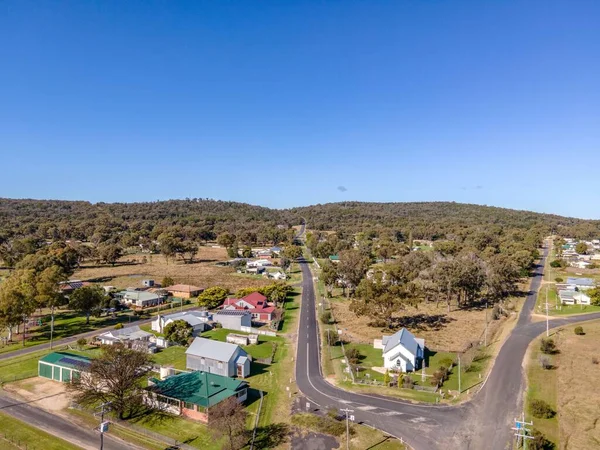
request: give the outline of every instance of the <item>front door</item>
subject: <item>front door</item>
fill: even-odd
[[[240,377],[244,377],[243,370],[243,365],[239,364],[238,366],[237,364],[237,376]]]

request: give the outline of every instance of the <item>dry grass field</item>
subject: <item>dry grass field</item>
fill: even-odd
[[[118,288],[140,287],[143,279],[153,279],[158,283],[166,276],[172,277],[176,283],[196,285],[204,288],[218,285],[229,289],[233,292],[240,288],[258,286],[269,284],[268,280],[261,277],[237,274],[233,268],[216,266],[216,262],[225,261],[229,259],[224,248],[200,247],[193,264],[185,264],[179,260],[172,260],[166,261],[163,255],[150,255],[144,254],[123,256],[120,263],[135,262],[135,264],[118,264],[114,267],[104,266],[83,267],[73,275],[72,279],[95,280],[107,285],[112,285]],[[146,262],[142,263],[144,257]]]
[[[425,339],[428,347],[440,351],[450,351],[455,352],[464,350],[470,343],[482,339],[484,333],[486,312],[484,308],[468,310],[457,309],[454,305],[449,313],[445,304],[440,303],[438,308],[434,303],[424,303],[415,308],[409,308],[394,315],[394,317],[401,317],[414,324],[406,327],[417,336]],[[368,325],[372,318],[365,316],[358,317],[349,310],[350,301],[335,299],[331,304],[338,327],[342,329],[346,340],[359,343],[372,343],[374,338],[381,338],[382,332],[390,335],[391,331]],[[507,319],[491,321],[491,307],[488,311],[488,339],[492,337]]]
[[[600,340],[600,322],[582,324],[585,334],[581,336],[575,335],[571,326],[558,333],[558,347],[560,351],[557,370],[558,414],[560,433],[560,449],[571,450],[580,450],[596,448],[600,448],[600,392],[598,388],[598,381],[600,377],[600,364],[593,363],[593,357],[600,361],[600,352],[597,345]]]

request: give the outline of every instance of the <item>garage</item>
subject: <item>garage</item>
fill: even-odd
[[[89,358],[69,352],[53,352],[38,360],[38,376],[52,380],[64,382],[70,382],[73,377],[78,377],[82,371],[88,371],[91,361]]]

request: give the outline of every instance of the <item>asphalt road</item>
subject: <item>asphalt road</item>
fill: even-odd
[[[521,414],[524,382],[522,364],[527,348],[531,341],[545,331],[546,321],[531,323],[531,316],[543,276],[543,267],[547,253],[545,249],[542,261],[534,273],[529,294],[525,302],[516,325],[501,349],[486,382],[472,401],[458,406],[416,404],[378,396],[349,392],[336,387],[323,379],[320,362],[320,350],[312,274],[306,261],[301,264],[303,275],[303,293],[298,335],[296,371],[296,381],[300,390],[311,402],[310,408],[324,408],[351,409],[356,421],[365,423],[404,440],[416,450],[441,449],[505,450],[512,441],[511,428],[514,418]],[[563,319],[551,320],[551,328],[582,321],[600,318],[600,312]]]
[[[30,425],[45,431],[86,449],[99,449],[100,437],[99,433],[87,428],[83,428],[59,416],[50,413],[28,404],[0,394],[0,411],[8,414]],[[104,450],[125,450],[138,449],[138,447],[112,437],[108,433],[104,437]]]

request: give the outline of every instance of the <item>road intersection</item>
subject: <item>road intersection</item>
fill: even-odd
[[[543,268],[548,252],[545,248],[543,258],[534,273],[529,293],[514,328],[502,346],[486,381],[471,401],[457,406],[421,404],[407,402],[381,396],[361,394],[341,389],[324,380],[321,369],[320,345],[315,303],[315,293],[312,274],[308,262],[302,262],[303,288],[296,365],[296,382],[300,391],[317,407],[324,409],[332,407],[339,409],[351,408],[356,421],[369,425],[402,439],[416,450],[442,449],[503,450],[512,442],[511,425],[522,409],[522,397],[524,388],[523,361],[529,344],[546,329],[545,322],[532,323],[531,318],[543,276]],[[558,327],[593,319],[600,319],[600,312],[551,321],[551,327]]]

